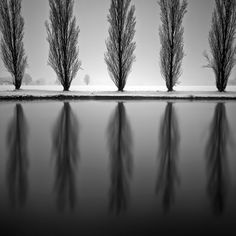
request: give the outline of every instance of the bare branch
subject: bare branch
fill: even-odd
[[[81,63],[78,58],[79,54],[79,48],[77,47],[78,41],[79,31],[80,33],[79,27],[76,26],[76,20],[73,16],[73,12],[74,0],[49,0],[50,12],[50,17],[49,15],[50,23],[46,21],[46,25],[47,35],[48,35],[47,40],[49,44],[49,56],[48,63],[53,69],[57,75],[58,79],[62,85],[65,91],[69,90],[72,81],[75,77],[77,73],[81,66]]]
[[[161,0],[157,3],[159,3],[161,10],[161,20],[162,24],[159,30],[161,45],[160,57],[161,59],[160,63],[162,76],[165,80],[168,91],[172,91],[174,86],[178,83],[178,80],[182,72],[181,68],[182,62],[184,55],[184,49],[183,51],[184,46],[183,39],[184,29],[182,25],[183,18],[186,13],[187,5],[188,5],[187,0]]]
[[[215,0],[215,8],[213,13],[212,20],[211,29],[209,35],[209,41],[211,57],[206,57],[209,64],[208,63],[207,67],[212,68],[215,74],[216,84],[217,89],[221,92],[225,91],[231,72],[233,68],[236,63],[235,56],[236,50],[236,46],[234,45],[234,41],[236,34],[236,0]]]
[[[1,48],[1,57],[6,68],[13,77],[13,83],[16,89],[20,89],[24,75],[27,64],[27,58],[25,55],[23,40],[24,34],[24,20],[21,14],[21,4],[22,0],[0,0],[0,30],[2,34],[1,43],[0,42]]]
[[[105,61],[107,65],[110,76],[113,81],[117,87],[119,91],[123,91],[127,80],[128,74],[130,73],[132,65],[135,60],[134,52],[137,44],[133,42],[135,31],[136,20],[134,15],[135,11],[135,7],[130,5],[132,0],[111,0],[111,4],[108,17],[108,21],[110,24],[109,32],[109,37],[106,42],[107,51],[105,54]]]

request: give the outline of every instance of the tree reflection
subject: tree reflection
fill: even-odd
[[[122,211],[126,210],[129,196],[129,181],[131,177],[132,171],[132,138],[132,134],[129,122],[127,117],[125,108],[123,103],[119,102],[116,107],[114,112],[111,116],[107,132],[108,134],[108,141],[110,156],[111,176],[110,199],[110,210],[115,213],[119,215]]]
[[[226,197],[227,193],[228,173],[227,158],[227,145],[229,141],[230,137],[230,132],[229,125],[226,112],[225,105],[224,103],[218,103],[215,108],[214,116],[210,126],[210,133],[206,148],[207,167],[208,181],[207,190],[211,201],[213,210],[215,214],[222,214],[224,210]]]
[[[16,104],[12,121],[9,124],[7,136],[7,143],[9,151],[9,154],[7,162],[7,169],[6,173],[7,177],[7,183],[9,194],[9,199],[12,206],[14,207],[19,204],[22,207],[25,203],[27,198],[28,184],[28,178],[27,174],[29,162],[28,159],[28,153],[27,149],[28,139],[28,125],[24,113],[23,109],[21,104]]]
[[[159,173],[156,186],[156,190],[157,194],[162,193],[163,197],[162,199],[163,203],[163,207],[165,211],[168,211],[175,197],[175,190],[176,186],[179,182],[179,177],[177,167],[178,153],[180,137],[177,116],[172,102],[168,102],[166,106],[165,112],[161,122],[159,138],[160,142],[158,157],[159,161]]]
[[[76,202],[76,188],[75,186],[77,161],[79,157],[78,145],[78,131],[79,125],[76,117],[73,113],[69,103],[65,102],[63,107],[60,113],[57,121],[53,131],[53,150],[55,161],[55,189],[57,196],[57,201],[58,209],[64,210],[68,204],[71,209],[75,208],[74,207]]]

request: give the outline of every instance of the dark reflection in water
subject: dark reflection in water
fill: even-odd
[[[177,167],[178,153],[180,138],[178,123],[177,116],[173,103],[168,102],[166,106],[164,115],[161,121],[159,139],[160,144],[159,149],[158,157],[159,161],[159,167],[156,188],[156,194],[162,193],[163,208],[166,213],[169,209],[174,200],[175,196],[175,192],[176,186],[179,182],[179,177]]]
[[[79,125],[76,117],[73,113],[69,103],[65,102],[57,120],[55,126],[53,130],[53,152],[55,160],[55,189],[57,196],[57,205],[59,210],[64,210],[67,205],[72,209],[73,209],[76,203],[76,185],[75,187],[76,177],[77,161],[79,157],[78,143],[78,139]]]
[[[165,101],[136,101],[121,103],[106,101],[70,101],[70,103],[56,101],[34,102],[27,102],[20,104],[1,101],[0,106],[0,125],[2,129],[0,135],[0,152],[6,154],[5,158],[0,160],[0,215],[1,235],[143,235],[230,235],[235,232],[236,204],[234,204],[236,176],[229,171],[236,166],[235,146],[231,148],[231,138],[236,133],[236,103],[232,101],[218,104],[211,102],[187,102],[173,101],[169,104]],[[97,149],[96,158],[84,158],[82,167],[80,157],[87,157],[95,151],[87,148]],[[161,116],[156,116],[156,122],[151,122],[154,110],[162,112]],[[102,139],[95,143],[99,136],[102,129],[106,135],[106,140]],[[206,127],[208,128],[205,142],[199,142]],[[158,140],[153,137],[158,123]],[[112,104],[113,108],[107,123],[107,115]],[[157,148],[156,159],[158,164],[153,161],[152,157]],[[49,156],[53,165],[52,169],[48,168]],[[137,163],[138,171],[134,172],[133,163]],[[141,159],[140,152],[144,152],[146,156]],[[99,129],[93,129],[96,124],[100,125]],[[223,214],[216,218],[214,213]],[[35,115],[36,109],[41,116]],[[86,127],[83,133],[80,127]],[[52,147],[48,141],[48,137],[52,142]],[[156,198],[152,196],[156,189]],[[213,108],[215,113],[208,112]],[[141,120],[145,126],[139,125]],[[103,113],[97,117],[98,112]],[[7,124],[6,131],[3,126]],[[80,142],[90,140],[91,142]],[[108,159],[104,158],[108,154]]]
[[[111,185],[109,194],[110,200],[110,204],[109,204],[111,212],[114,212],[118,215],[123,211],[127,209],[128,202],[129,198],[129,183],[132,173],[133,160],[132,153],[132,133],[129,121],[127,117],[125,107],[123,103],[119,102],[116,106],[115,110],[110,119],[107,131],[108,141],[110,156],[111,180]]]
[[[9,156],[8,156],[6,172],[7,186],[9,194],[9,199],[12,207],[18,206],[24,206],[26,202],[28,189],[28,164],[29,166],[27,146],[28,142],[28,127],[24,112],[21,104],[16,104],[15,107],[13,118],[9,124],[7,135],[7,144],[9,151]]]
[[[215,108],[214,116],[210,126],[210,133],[206,148],[207,167],[208,181],[207,190],[212,204],[213,212],[218,215],[223,213],[225,207],[225,203],[227,194],[229,177],[228,175],[227,154],[227,146],[229,142],[230,136],[230,132],[229,125],[226,112],[225,105],[224,103],[218,103]]]

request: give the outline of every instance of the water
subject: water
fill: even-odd
[[[169,102],[165,101],[135,102],[84,101],[56,102],[24,102],[18,103],[0,102],[0,227],[5,232],[17,235],[149,235],[169,235],[185,233],[234,234],[236,211],[236,106],[236,102]]]

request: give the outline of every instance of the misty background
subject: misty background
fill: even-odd
[[[82,62],[82,66],[83,70],[80,70],[72,83],[74,85],[86,84],[89,77],[89,84],[114,86],[110,79],[104,59],[104,54],[106,51],[105,41],[108,36],[108,26],[107,17],[110,5],[110,0],[75,0],[74,14],[77,19],[77,23],[80,27],[79,44],[80,51],[79,57]],[[132,4],[136,5],[136,34],[135,39],[137,46],[135,53],[136,59],[131,72],[127,81],[127,86],[142,85],[148,86],[155,85],[160,85],[164,87],[165,83],[161,76],[159,64],[160,59],[159,55],[160,49],[159,31],[160,21],[160,9],[157,0],[132,0]],[[184,86],[201,85],[215,85],[215,80],[213,71],[202,67],[208,63],[203,56],[204,49],[209,51],[208,36],[211,24],[211,19],[214,6],[214,0],[189,0],[188,11],[184,19],[185,35],[184,33],[185,51],[186,55],[183,62],[183,73],[180,79],[180,85]],[[49,19],[49,7],[48,0],[22,0],[22,14],[25,20],[25,35],[24,40],[26,53],[28,57],[28,66],[26,70],[26,76],[28,80],[32,84],[40,85],[45,84],[56,84],[56,75],[50,66],[47,65],[48,55],[48,45],[45,25],[45,21]],[[4,66],[2,60],[0,60],[0,80],[8,79],[9,75]],[[230,79],[229,84],[236,84],[236,69],[233,69]]]

